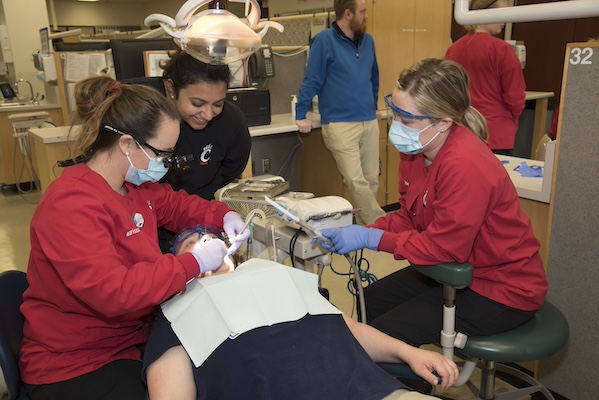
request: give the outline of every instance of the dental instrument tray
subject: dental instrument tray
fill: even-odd
[[[232,198],[245,199],[263,200],[265,196],[272,197],[278,196],[289,191],[289,182],[282,181],[246,180],[231,188],[228,192],[228,197]]]
[[[289,185],[283,177],[268,174],[255,176],[249,179],[245,179],[238,183],[232,183],[216,191],[215,196],[216,200],[224,202],[230,208],[235,211],[244,219],[254,210],[258,209],[264,213],[264,219],[271,217],[276,215],[276,210],[263,199],[270,192],[274,192],[279,191],[279,196],[289,190]],[[243,185],[248,181],[256,182],[256,184]],[[265,182],[271,185],[262,186],[259,184]],[[247,189],[242,192],[242,188]]]

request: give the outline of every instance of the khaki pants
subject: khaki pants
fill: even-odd
[[[344,184],[348,187],[354,207],[361,209],[360,213],[356,214],[357,222],[363,224],[371,224],[385,213],[378,204],[376,200],[376,195],[378,188],[379,164],[379,134],[378,121],[375,119],[370,121],[358,122],[334,122],[322,126],[322,134],[324,143],[334,157],[337,167],[343,178]]]

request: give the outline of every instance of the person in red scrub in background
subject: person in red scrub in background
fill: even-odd
[[[465,26],[469,33],[452,44],[445,53],[445,58],[455,61],[464,67],[470,78],[469,88],[472,106],[478,110],[486,119],[489,133],[488,146],[497,154],[512,155],[518,126],[518,120],[525,106],[525,94],[526,86],[522,69],[522,65],[510,44],[494,36],[501,33],[505,24],[501,23],[483,25]],[[470,0],[470,10],[480,10],[507,7],[507,0]]]

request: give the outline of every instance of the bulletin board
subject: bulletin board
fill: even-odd
[[[68,114],[74,110],[74,99],[73,97],[75,84],[82,79],[93,76],[99,76],[106,75],[115,78],[113,61],[111,50],[106,51],[82,52],[58,52],[54,53],[57,80],[60,102],[63,112],[63,121],[69,121]]]
[[[272,46],[274,58],[275,76],[264,82],[264,88],[269,89],[271,100],[271,114],[291,113],[291,95],[299,95],[299,88],[303,82],[308,53],[308,46],[302,46],[288,47],[286,46]]]
[[[550,242],[547,270],[549,285],[548,299],[564,313],[570,325],[570,340],[565,349],[556,356],[540,362],[540,381],[568,398],[584,400],[599,398],[599,388],[595,378],[587,373],[595,369],[599,353],[596,337],[599,326],[599,311],[597,307],[597,295],[599,288],[599,168],[597,161],[599,157],[599,42],[569,44],[566,48],[556,148],[552,194],[550,202]]]
[[[146,77],[162,77],[163,73],[162,65],[170,59],[168,50],[149,50],[143,52],[144,62],[144,71]]]

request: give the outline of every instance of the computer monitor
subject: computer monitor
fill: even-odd
[[[144,59],[143,52],[150,50],[167,50],[176,49],[177,45],[172,38],[161,38],[157,39],[110,39],[110,46],[112,53],[116,77],[117,80],[127,79],[145,76],[144,65]]]
[[[109,49],[109,42],[78,42],[74,43],[60,42],[55,42],[54,45],[55,51],[60,52],[67,52],[71,51],[74,52],[97,51],[105,51]]]

